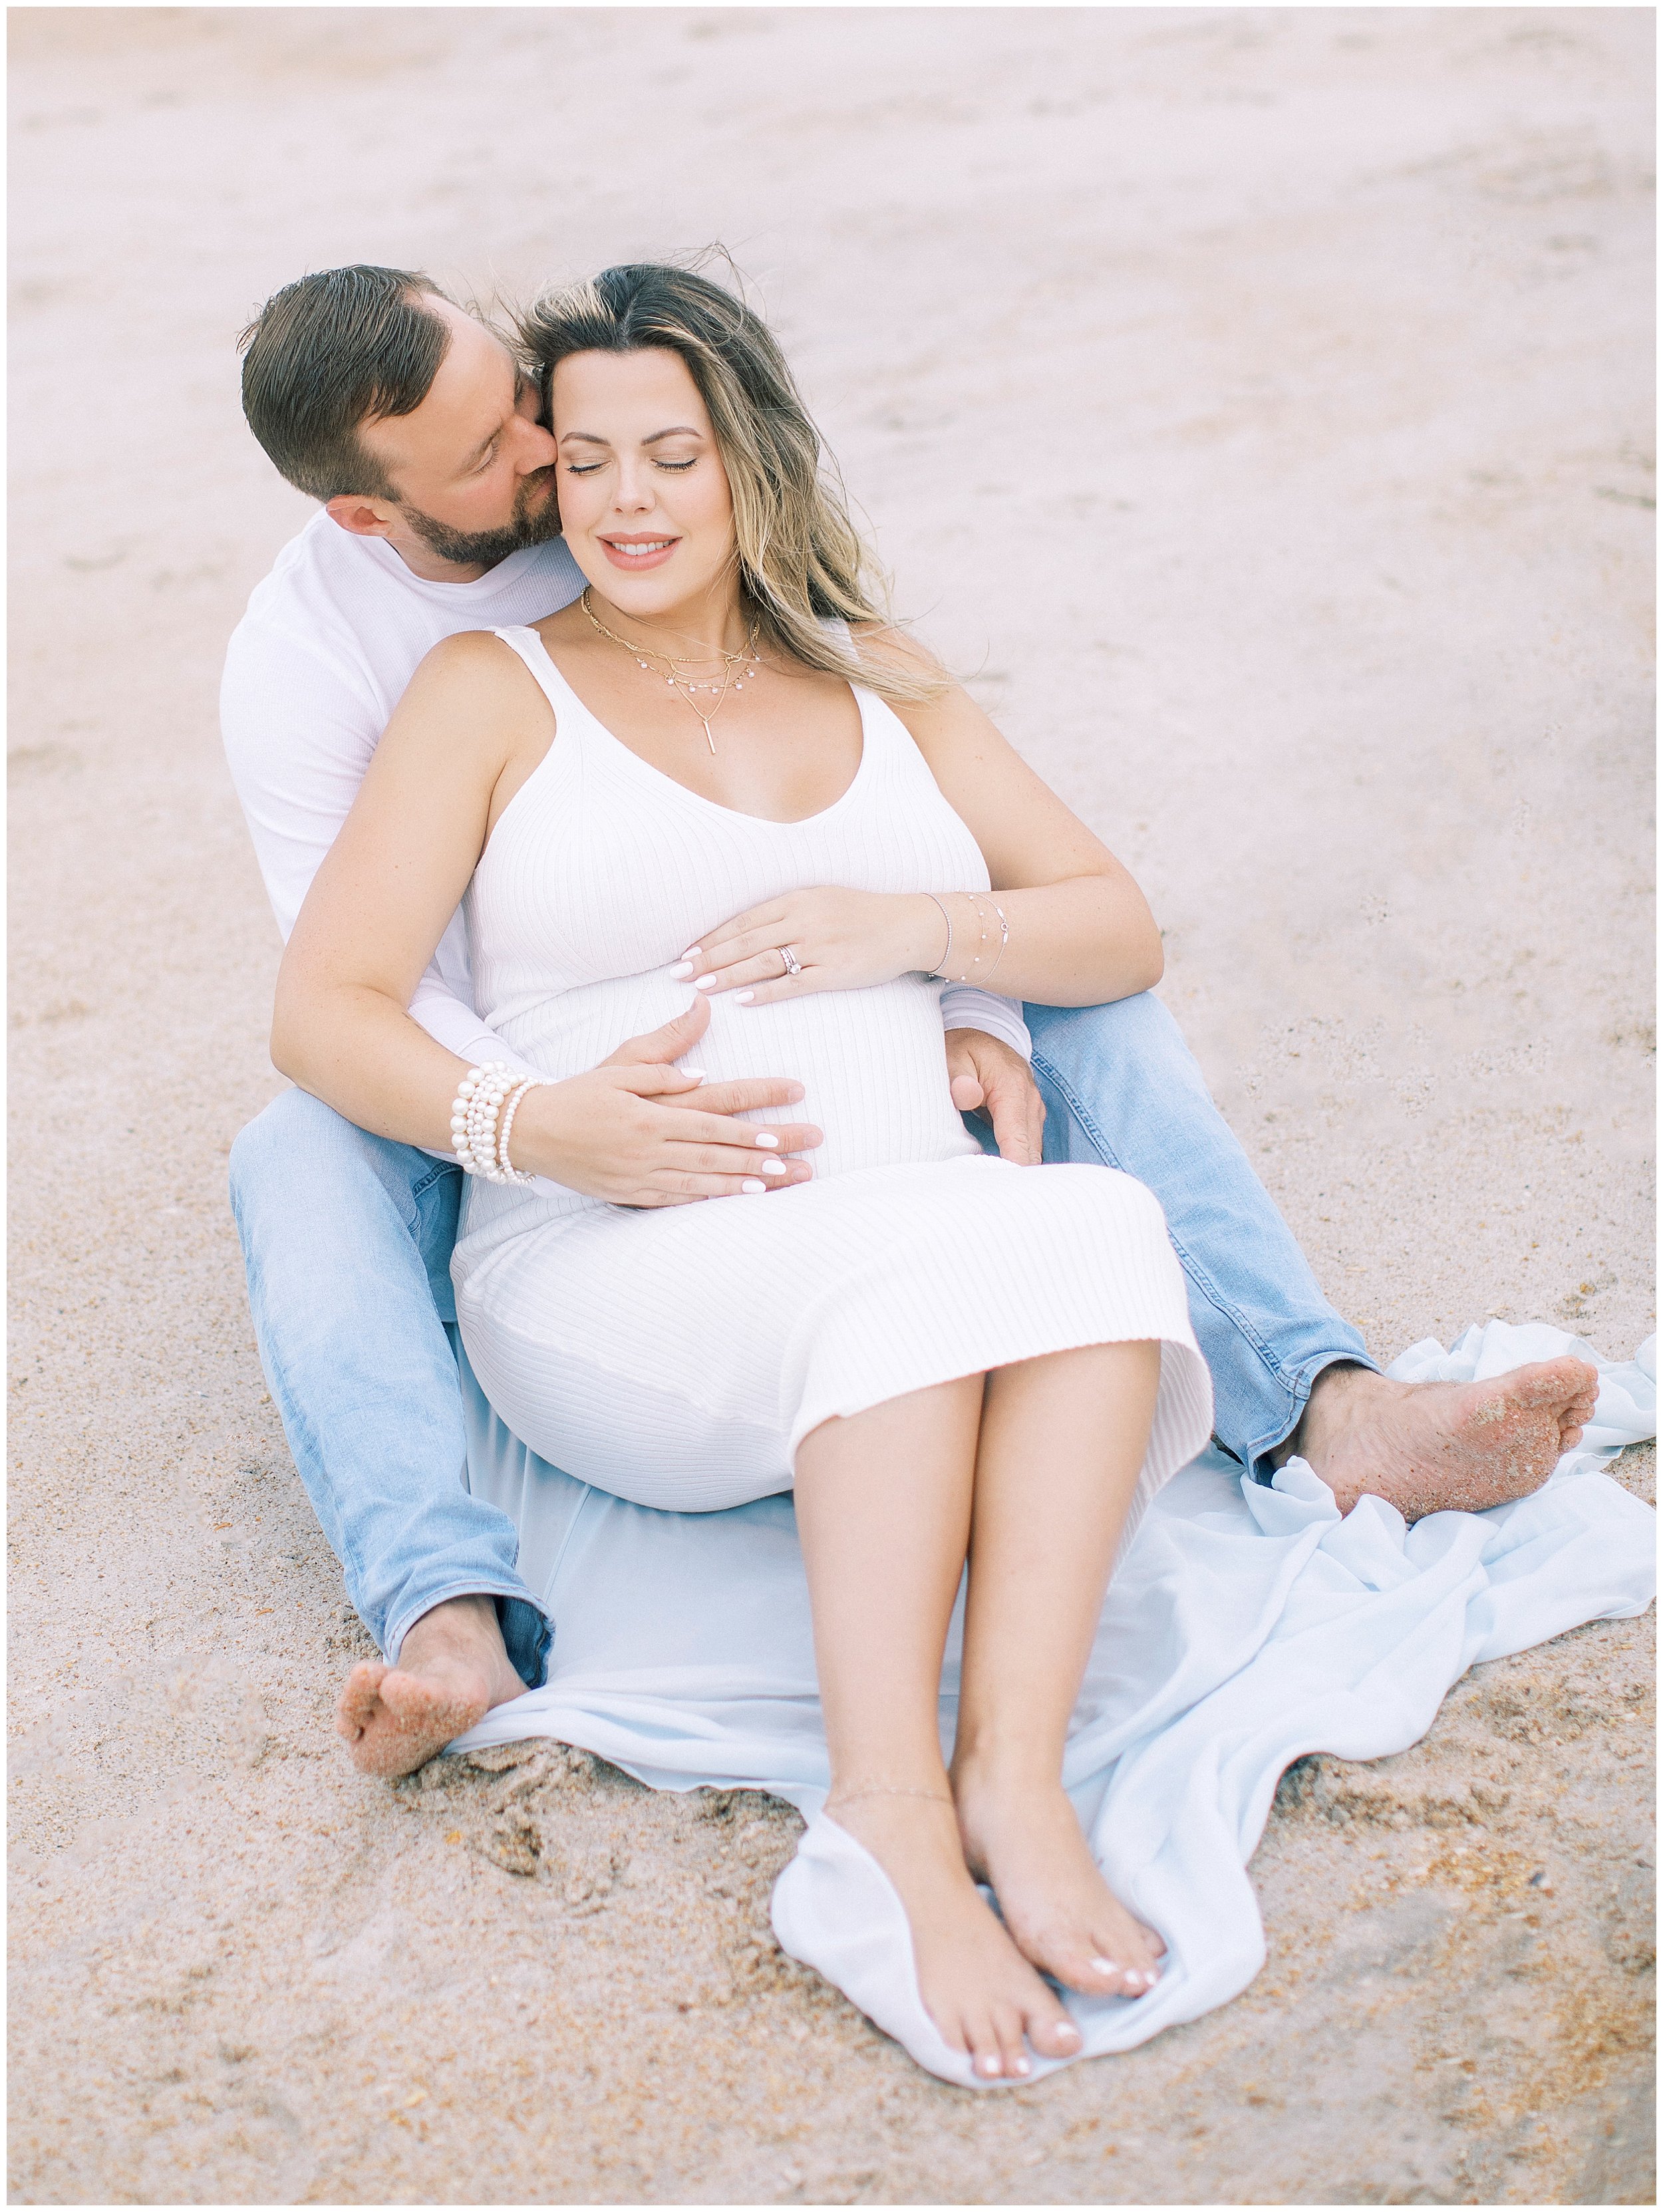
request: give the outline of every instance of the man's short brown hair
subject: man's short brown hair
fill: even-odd
[[[425,399],[450,343],[450,331],[425,301],[446,297],[424,273],[354,264],[305,276],[274,294],[240,338],[243,410],[256,439],[285,478],[320,501],[344,494],[392,499],[398,496],[385,471],[362,446],[358,432],[366,422],[409,415]]]

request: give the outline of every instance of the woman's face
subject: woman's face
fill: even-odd
[[[565,539],[580,568],[597,591],[622,611],[644,617],[661,615],[705,597],[733,574],[734,547],[731,495],[708,414],[691,375],[679,354],[655,348],[623,355],[588,351],[561,361],[553,374],[551,409],[557,453],[558,502]]]

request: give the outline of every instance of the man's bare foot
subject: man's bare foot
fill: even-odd
[[[833,1792],[826,1812],[877,1858],[895,1886],[908,1917],[921,1995],[932,2020],[950,2047],[969,2054],[978,2074],[987,2079],[1026,2077],[1032,2069],[1023,2043],[1048,2057],[1071,2057],[1081,2049],[1081,2035],[1062,2004],[1024,1959],[977,1892],[965,1863],[952,1802],[889,1796],[857,1796],[841,1804]]]
[[[477,1595],[448,1601],[424,1615],[405,1633],[394,1668],[378,1662],[360,1662],[350,1674],[338,1702],[336,1724],[357,1768],[367,1773],[390,1779],[413,1771],[496,1706],[524,1693],[527,1686],[507,1658],[493,1599]]]
[[[955,1760],[953,1788],[966,1857],[972,1872],[992,1886],[1011,1936],[1025,1957],[1045,1972],[1085,1994],[1140,1997],[1159,1980],[1165,1947],[1160,1937],[1132,1916],[1112,1893],[1094,1861],[1074,1809],[1060,1782],[1039,1783],[1027,1771],[1001,1771],[995,1761]]]
[[[1524,1366],[1487,1382],[1405,1384],[1349,1364],[1331,1366],[1319,1375],[1301,1423],[1281,1456],[1299,1453],[1332,1490],[1343,1514],[1367,1493],[1388,1500],[1410,1522],[1438,1510],[1476,1511],[1528,1494],[1544,1483],[1562,1454],[1575,1448],[1595,1408],[1599,1370],[1569,1355]]]

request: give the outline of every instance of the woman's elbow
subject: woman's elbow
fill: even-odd
[[[302,1042],[308,1034],[315,1034],[316,1021],[308,1021],[302,994],[280,975],[275,997],[269,1039],[269,1054],[273,1066],[281,1073],[304,1087],[306,1056]]]
[[[295,1039],[283,1011],[280,1008],[274,1012],[269,1038],[269,1055],[273,1067],[280,1073],[298,1083],[300,1077]]]
[[[1117,996],[1130,997],[1154,988],[1162,979],[1165,966],[1164,946],[1161,934],[1152,916],[1146,914],[1128,926],[1123,925],[1115,950]]]

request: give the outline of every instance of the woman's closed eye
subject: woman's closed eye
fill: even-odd
[[[662,472],[672,473],[684,473],[697,465],[698,455],[685,460],[669,461],[655,459],[653,465]],[[570,476],[581,477],[597,471],[608,465],[604,460],[585,464],[568,463],[565,467]]]

